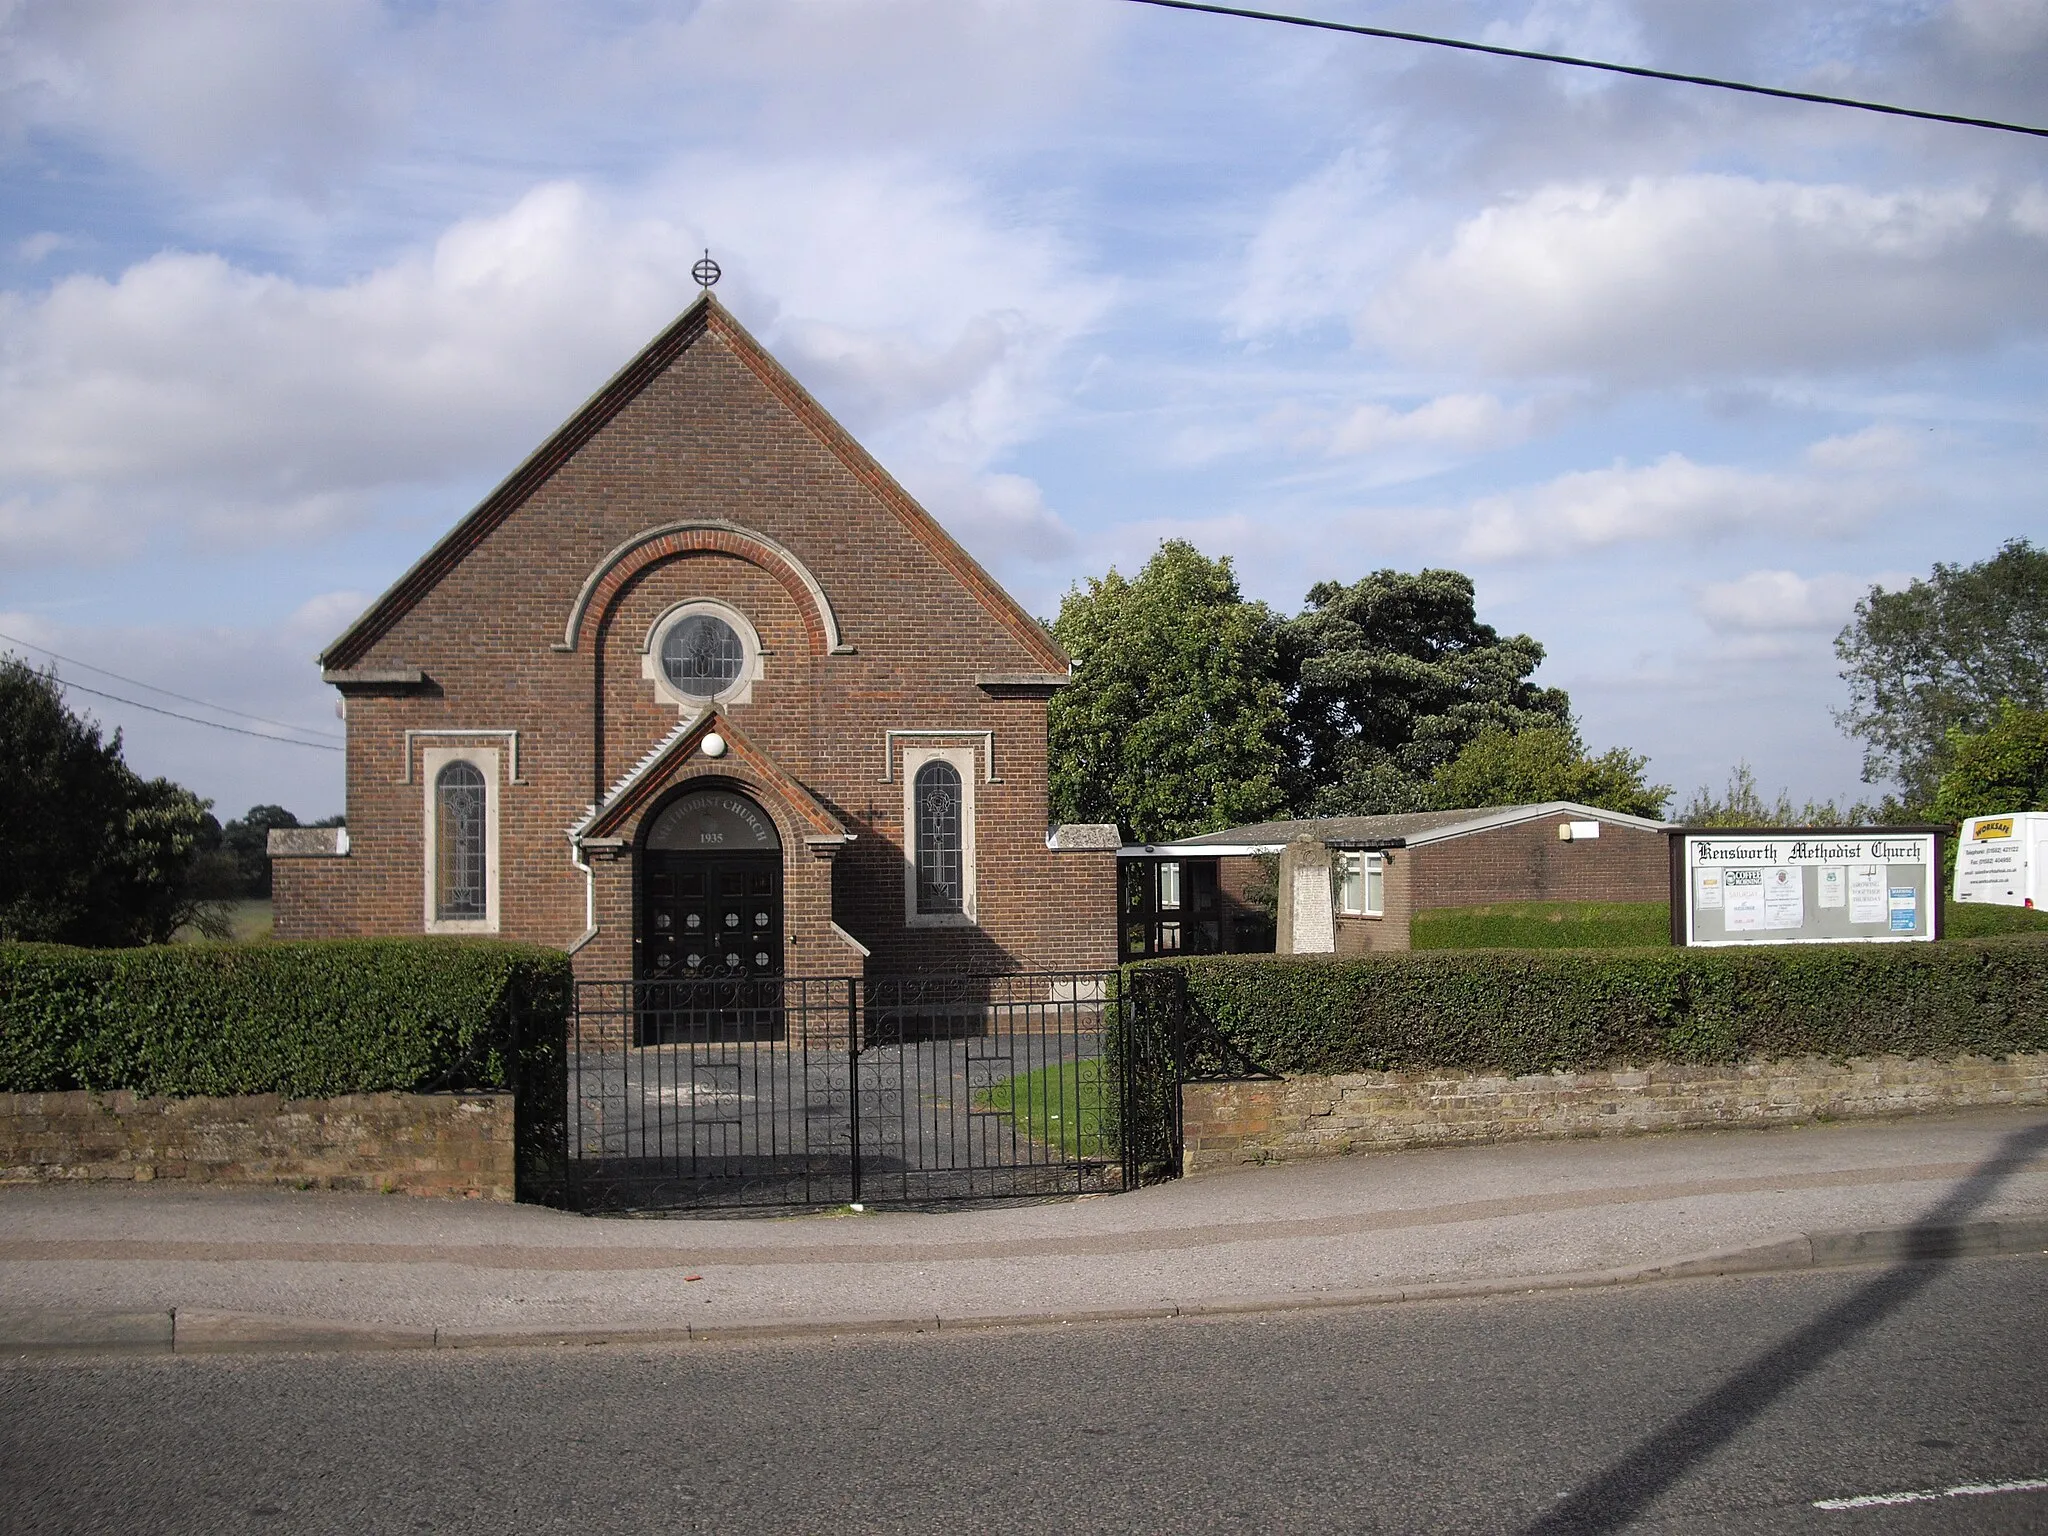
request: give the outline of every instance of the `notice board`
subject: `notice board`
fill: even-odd
[[[1786,830],[1672,829],[1672,942],[1683,947],[1798,943],[1926,941],[1939,936],[1938,886],[1942,827]]]

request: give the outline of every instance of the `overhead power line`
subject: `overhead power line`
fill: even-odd
[[[181,701],[240,718],[335,741],[342,739],[336,733],[276,720],[181,694],[141,680],[132,678],[0,632],[0,640],[50,657],[55,660]]]
[[[215,729],[274,742],[334,752],[345,751],[344,747],[326,742],[311,741],[259,732],[183,714],[88,687],[58,677],[56,681],[58,686],[67,690],[74,690],[162,715]]]
[[[1130,0],[1130,3],[1277,23],[1305,28],[1428,45],[1481,54],[1555,64],[1641,78],[1701,86],[1780,99],[1848,108],[1893,116],[2048,138],[2048,128],[1905,107],[1860,99],[1786,89],[1711,77],[1371,26],[1186,0]]]

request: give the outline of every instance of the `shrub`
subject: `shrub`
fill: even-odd
[[[1197,1065],[1226,1074],[1233,1070],[1219,1037],[1263,1069],[1288,1075],[1436,1069],[1523,1073],[1661,1062],[1716,1064],[1812,1055],[1838,1059],[1883,1054],[1941,1058],[2048,1049],[2048,942],[2017,937],[1933,944],[1787,946],[1770,950],[1704,949],[1441,951],[1357,958],[1224,956],[1145,962],[1133,970],[1185,975]]]
[[[557,951],[490,941],[437,939],[370,939],[249,945],[205,944],[114,951],[0,943],[0,1091],[129,1090],[152,1096],[279,1094],[297,1099],[382,1091],[491,1090],[516,1092],[522,1192],[549,1178],[561,1132],[563,1041],[572,996],[570,962]]]

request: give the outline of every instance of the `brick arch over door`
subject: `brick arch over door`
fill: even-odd
[[[587,618],[594,612],[602,613],[634,576],[651,565],[686,553],[713,552],[735,556],[768,571],[789,593],[803,615],[812,655],[849,654],[853,648],[843,642],[836,617],[820,583],[792,552],[764,536],[725,520],[699,520],[669,524],[644,531],[611,551],[589,574],[571,610],[557,651],[576,651]]]

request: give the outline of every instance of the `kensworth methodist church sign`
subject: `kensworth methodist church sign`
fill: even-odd
[[[1721,946],[1741,944],[1914,941],[1939,937],[1937,885],[1942,827],[1789,830],[1671,829],[1672,943],[1687,946]]]

